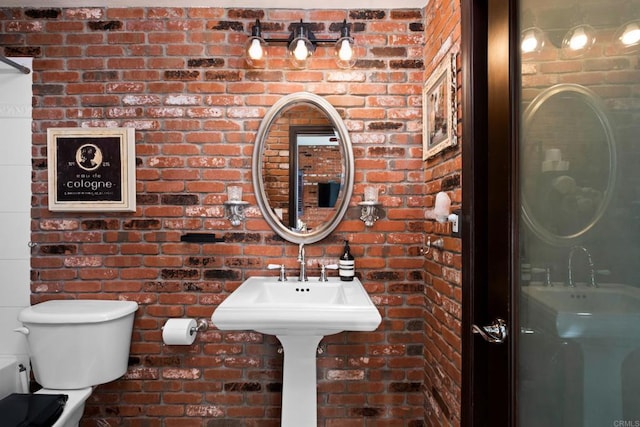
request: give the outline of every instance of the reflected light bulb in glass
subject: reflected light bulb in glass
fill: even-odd
[[[571,38],[569,44],[570,49],[574,50],[578,50],[582,49],[586,46],[588,42],[588,38],[583,29],[581,28],[577,28]]]
[[[521,44],[521,49],[523,53],[528,53],[536,51],[536,50],[538,46],[538,41],[535,36],[536,35],[532,32],[528,32],[524,37]]]
[[[640,42],[640,29],[637,24],[633,23],[626,27],[624,32],[620,38],[620,41],[626,46],[630,46]]]

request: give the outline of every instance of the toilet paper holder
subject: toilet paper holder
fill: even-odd
[[[194,335],[195,333],[204,331],[208,328],[208,324],[207,320],[203,319],[201,319],[197,321],[197,326],[195,327],[190,328],[190,335]]]
[[[162,339],[164,344],[169,345],[192,345],[196,338],[196,333],[208,329],[208,321],[203,319],[197,321],[192,318],[173,318],[167,320],[162,328]]]

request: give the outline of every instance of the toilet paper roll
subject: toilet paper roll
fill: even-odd
[[[168,345],[190,345],[195,341],[197,322],[193,319],[188,318],[186,319],[168,319],[164,326],[162,333],[163,342]]]

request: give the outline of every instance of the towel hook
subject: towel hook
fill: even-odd
[[[420,247],[420,252],[422,255],[426,255],[430,253],[431,249],[431,236],[428,236],[427,242],[426,245],[421,248]]]
[[[440,249],[444,249],[444,242],[443,238],[439,238],[432,242],[431,240],[431,236],[428,236],[427,240],[426,247],[421,248],[421,252],[424,256],[430,253],[432,247]]]

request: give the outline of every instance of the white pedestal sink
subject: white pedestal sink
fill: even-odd
[[[341,282],[337,277],[323,283],[314,277],[305,282],[299,282],[295,278],[283,283],[272,277],[253,277],[248,279],[216,308],[212,316],[212,322],[221,330],[251,330],[277,336],[283,346],[284,354],[281,427],[313,427],[317,426],[316,352],[318,344],[324,336],[346,331],[374,331],[381,322],[381,317],[358,278],[351,282]]]
[[[584,387],[583,399],[584,427],[593,427],[611,425],[614,420],[622,420],[621,365],[628,354],[640,346],[640,290],[633,287],[616,284],[604,284],[597,288],[587,287],[569,288],[561,285],[556,287],[530,286],[521,288],[525,298],[529,298],[527,308],[530,312],[533,324],[564,339],[571,339],[580,345],[583,355]]]

